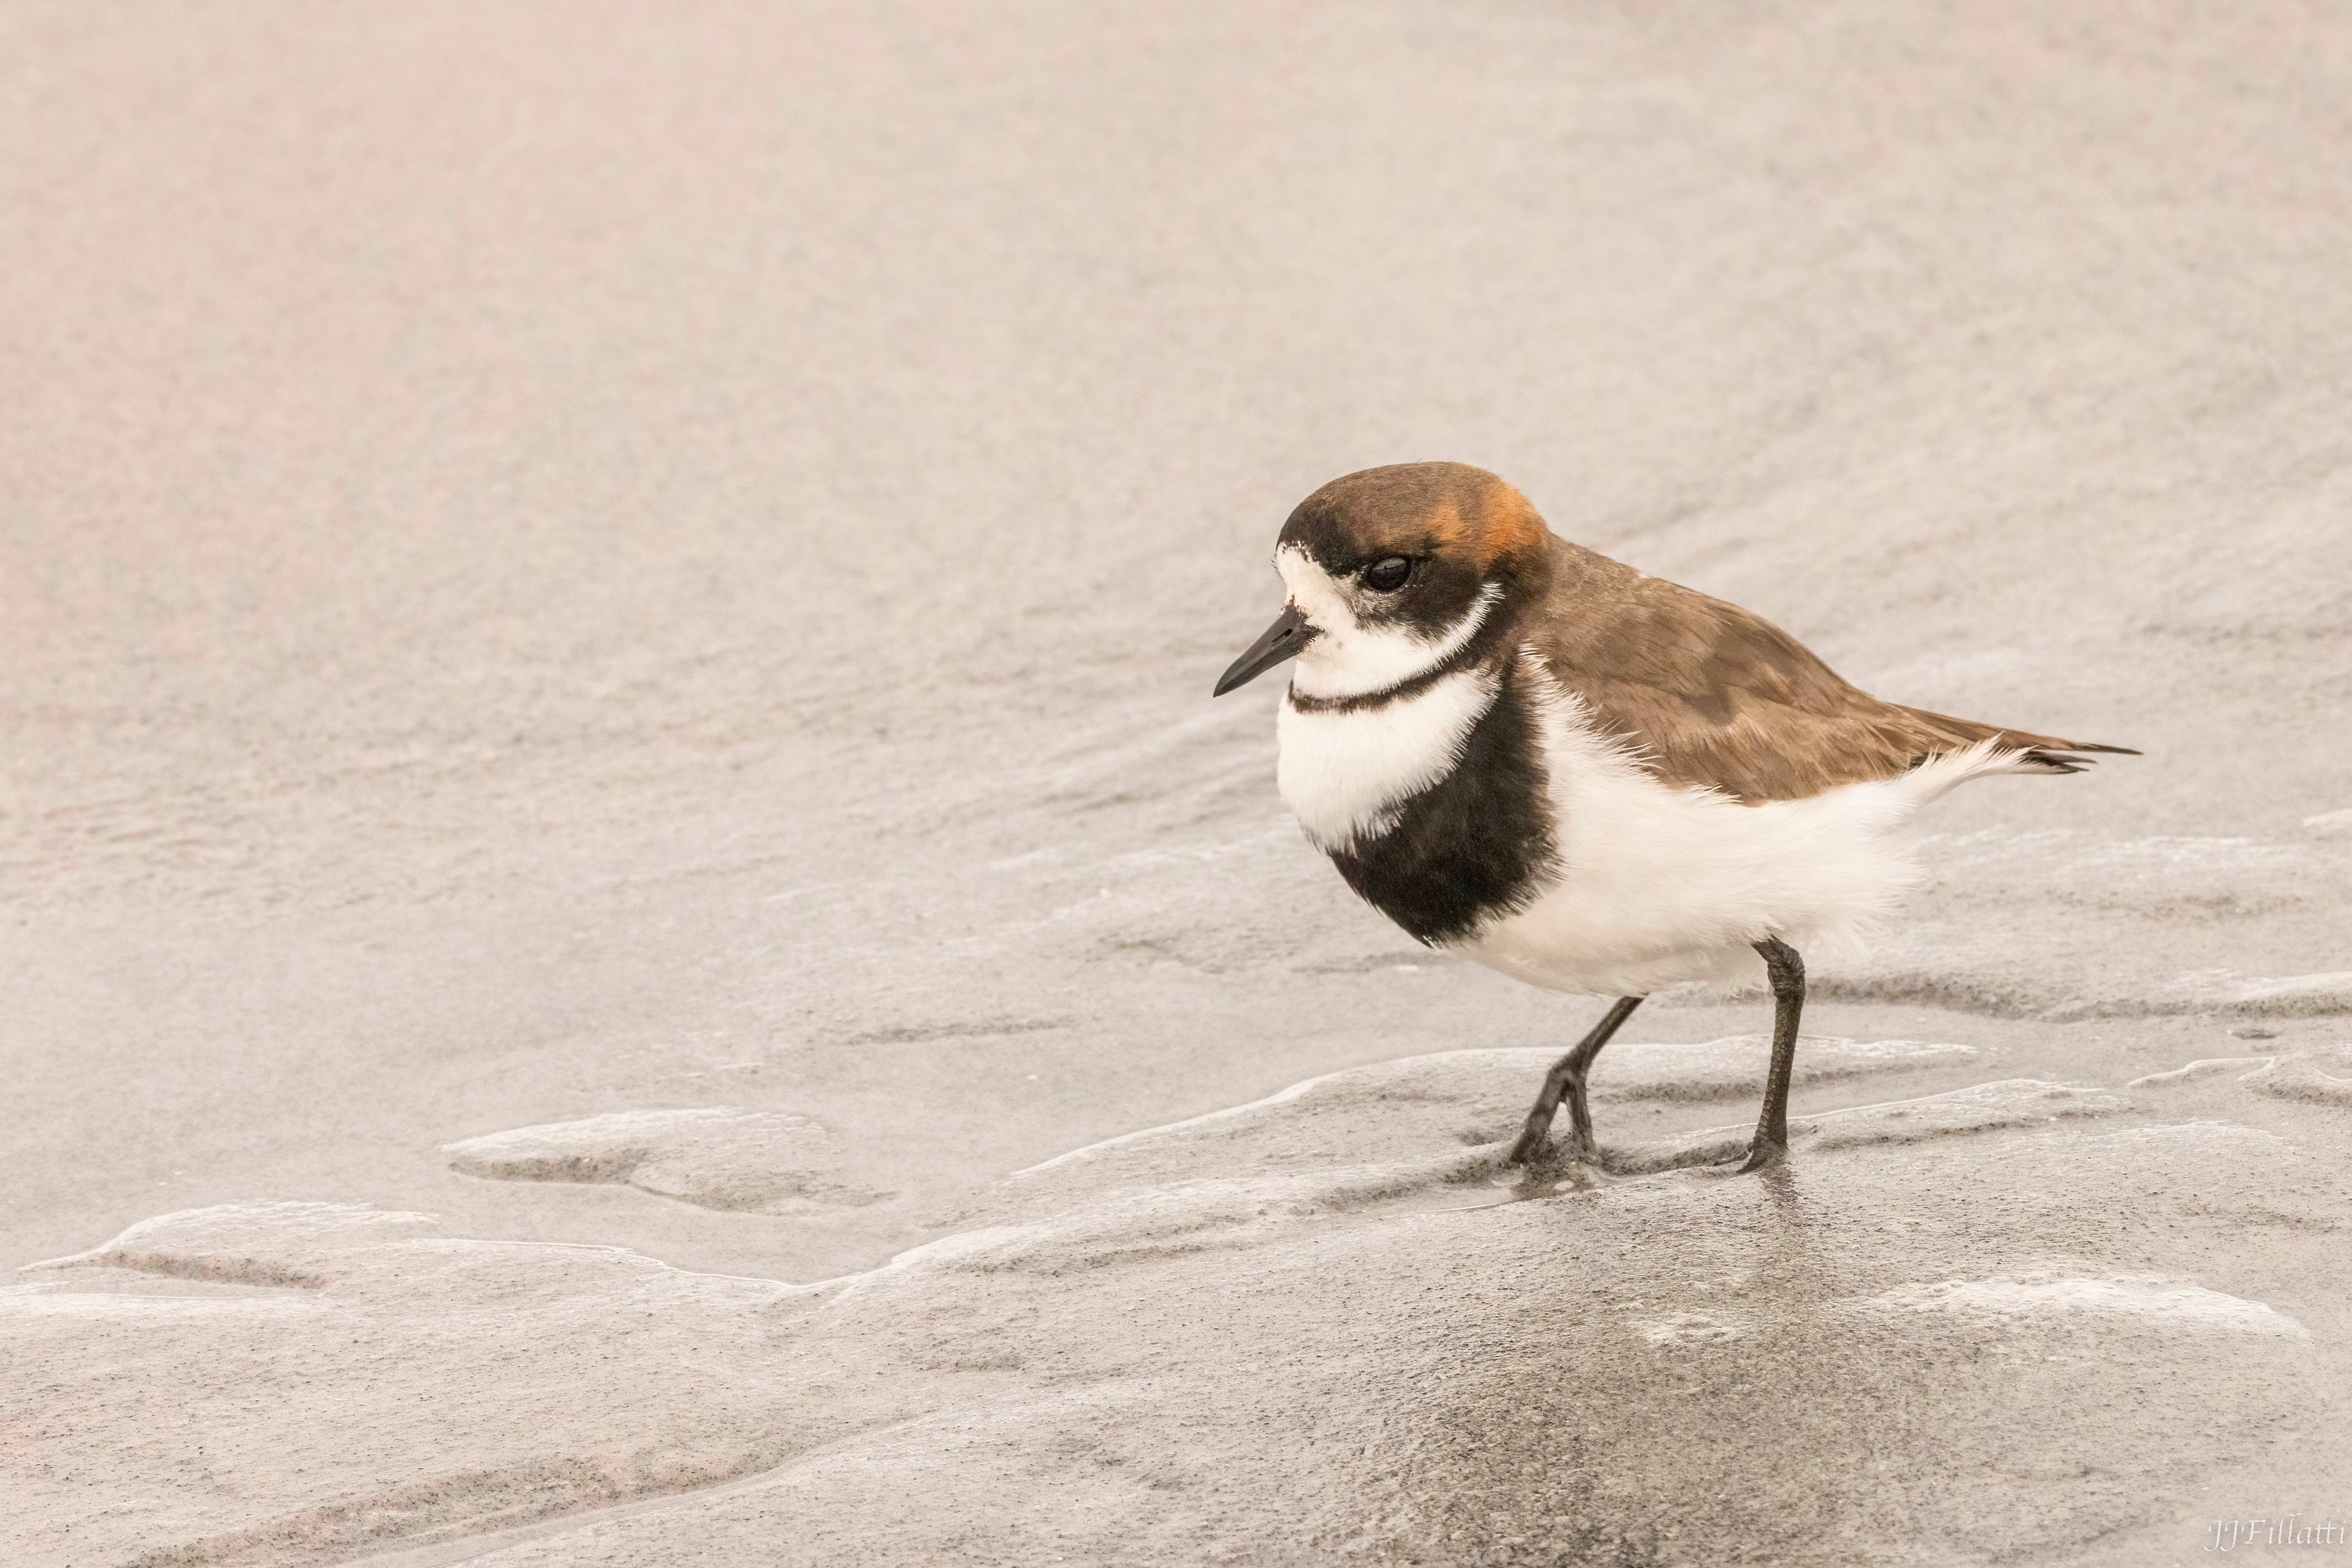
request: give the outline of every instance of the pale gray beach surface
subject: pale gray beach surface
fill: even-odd
[[[2167,1563],[2205,1559],[2216,1521],[2351,1521],[2352,973],[2352,16],[2290,4],[1619,5],[82,5],[26,0],[0,13],[0,1105],[1,1440],[0,1534],[26,1568],[266,1564],[1291,1563]],[[1272,679],[1213,703],[1209,685],[1280,605],[1270,544],[1297,499],[1349,468],[1443,457],[1503,473],[1569,538],[1765,614],[1869,690],[1924,708],[2146,750],[2075,778],[1974,784],[1924,819],[1927,884],[1866,952],[1815,957],[1790,1168],[1759,1179],[1667,1173],[1516,1194],[1498,1163],[1545,1066],[1599,1011],[1419,948],[1350,895],[1275,797]],[[1661,998],[1595,1072],[1598,1133],[1622,1172],[1753,1120],[1769,1007]]]

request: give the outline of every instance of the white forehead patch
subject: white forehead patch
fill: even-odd
[[[1321,698],[1356,697],[1385,690],[1430,670],[1465,646],[1502,595],[1499,586],[1488,584],[1465,614],[1439,637],[1427,640],[1402,627],[1368,627],[1358,622],[1350,595],[1363,591],[1334,579],[1303,547],[1282,545],[1275,560],[1292,603],[1320,634],[1298,656],[1290,688],[1302,695]]]
[[[1286,701],[1277,719],[1279,792],[1315,845],[1329,852],[1382,834],[1394,825],[1397,806],[1445,776],[1458,764],[1468,732],[1495,700],[1498,678],[1491,671],[1473,668],[1455,672],[1411,695],[1376,707],[1338,710],[1300,710]]]

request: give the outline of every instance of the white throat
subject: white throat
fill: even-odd
[[[1459,763],[1471,730],[1494,702],[1500,680],[1495,671],[1475,668],[1448,674],[1420,691],[1368,708],[1304,710],[1286,701],[1279,712],[1277,782],[1280,794],[1317,847],[1334,852],[1381,836],[1395,826],[1402,803],[1447,776]]]

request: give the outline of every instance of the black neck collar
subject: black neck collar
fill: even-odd
[[[1306,713],[1341,713],[1373,710],[1422,694],[1449,676],[1483,663],[1498,639],[1501,616],[1489,615],[1487,625],[1482,626],[1461,647],[1433,666],[1388,687],[1360,694],[1323,697],[1304,694],[1291,687],[1286,700],[1290,709]]]

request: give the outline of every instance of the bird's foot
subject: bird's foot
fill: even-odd
[[[1736,1168],[1726,1170],[1727,1174],[1748,1174],[1783,1164],[1788,1159],[1788,1146],[1785,1141],[1772,1141],[1759,1137],[1752,1141],[1744,1159]]]
[[[1591,1141],[1571,1135],[1554,1142],[1547,1138],[1538,1138],[1532,1143],[1524,1136],[1506,1158],[1505,1165],[1521,1167],[1531,1175],[1553,1174],[1565,1167],[1578,1164],[1598,1166],[1601,1163],[1599,1152]]]

